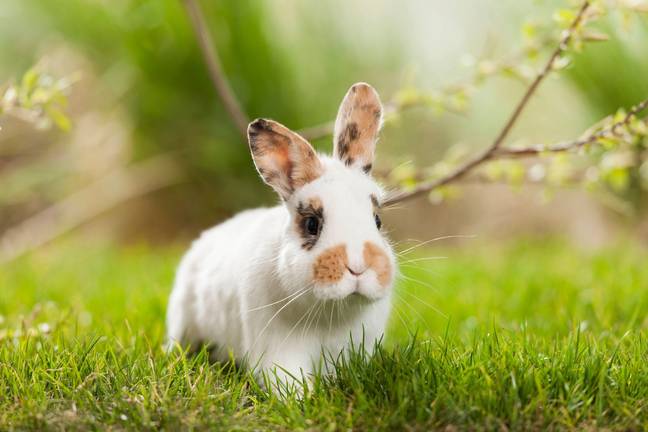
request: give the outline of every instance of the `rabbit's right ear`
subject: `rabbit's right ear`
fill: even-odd
[[[250,148],[255,165],[263,180],[269,185],[285,200],[298,188],[318,178],[323,173],[323,167],[314,149],[304,138],[280,124],[271,120],[258,119],[249,124],[247,133]]]
[[[375,89],[366,83],[356,83],[349,89],[340,106],[334,128],[334,155],[348,166],[355,166],[367,173],[371,171],[374,159],[375,149],[379,131],[382,123],[382,105]]]

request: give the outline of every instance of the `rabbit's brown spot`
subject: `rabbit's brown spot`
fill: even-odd
[[[322,202],[318,197],[313,197],[305,203],[301,202],[297,205],[295,221],[297,231],[302,239],[302,249],[309,250],[315,246],[324,223],[324,218]],[[312,217],[316,218],[318,222],[318,231],[315,235],[308,231],[307,220]]]
[[[372,164],[370,162],[362,167],[363,172],[367,173],[367,174],[371,172],[372,168]]]
[[[381,206],[379,201],[377,197],[375,195],[371,194],[370,197],[374,210],[378,210]]]
[[[347,125],[347,132],[346,132],[350,140],[353,141],[357,139],[359,135],[358,125],[356,123],[352,122]]]
[[[303,138],[277,122],[263,119],[257,119],[248,125],[248,138],[250,149],[258,171],[266,183],[270,184],[285,200],[296,189],[318,178],[323,172],[323,168],[312,146]]]
[[[342,244],[337,246],[329,248],[319,255],[314,264],[314,279],[316,282],[328,284],[338,282],[344,276],[348,263],[348,259],[345,245]]]
[[[365,242],[363,254],[366,266],[373,269],[377,276],[378,281],[384,288],[390,283],[392,276],[392,266],[388,257],[382,248],[371,242]]]
[[[349,150],[349,146],[347,138],[345,134],[343,133],[338,137],[336,149],[337,149],[337,155],[341,160],[345,160],[346,157]]]
[[[336,139],[334,145],[336,155],[349,166],[359,162],[362,169],[366,172],[370,171],[373,160],[376,142],[381,123],[382,111],[382,106],[375,90],[366,83],[358,83],[351,87],[340,107],[336,121]]]

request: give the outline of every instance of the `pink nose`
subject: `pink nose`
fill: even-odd
[[[347,270],[353,275],[355,276],[359,276],[361,275],[367,270],[366,267],[362,269],[353,269],[349,266],[347,266]]]

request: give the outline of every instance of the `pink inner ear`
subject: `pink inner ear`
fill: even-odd
[[[289,150],[287,146],[277,146],[275,151],[273,151],[273,155],[272,157],[276,166],[281,172],[289,174],[292,169],[292,165],[291,161],[289,157]]]
[[[315,179],[321,175],[322,169],[320,162],[311,145],[300,136],[279,123],[270,120],[258,119],[249,126],[249,137],[251,150],[256,164],[262,177],[269,184],[284,198],[288,197],[295,189]]]

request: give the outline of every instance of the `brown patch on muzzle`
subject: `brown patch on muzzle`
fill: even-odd
[[[316,282],[325,283],[335,283],[342,279],[346,270],[348,259],[346,250],[346,246],[342,244],[328,249],[318,256],[314,264],[314,278]]]
[[[363,254],[367,267],[373,269],[377,276],[379,282],[384,288],[390,283],[392,274],[392,267],[389,258],[382,248],[371,242],[365,242]]]

